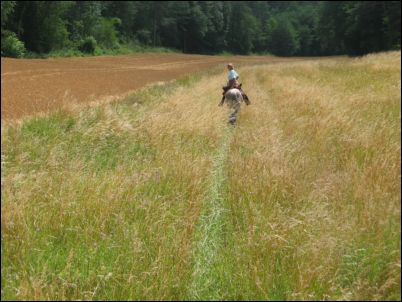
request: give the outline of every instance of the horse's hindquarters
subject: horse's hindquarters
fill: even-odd
[[[233,88],[235,89],[230,89],[225,95],[226,100],[231,101],[229,100],[234,101],[241,102],[243,100],[241,91],[239,89]]]

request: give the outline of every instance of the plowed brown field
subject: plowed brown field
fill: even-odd
[[[267,56],[235,56],[231,57],[177,54],[141,54],[137,55],[110,56],[83,58],[31,59],[17,59],[1,58],[1,119],[14,119],[37,113],[50,111],[71,104],[85,103],[104,99],[111,96],[118,97],[151,83],[172,80],[183,76],[215,67],[222,66],[222,71],[226,62],[230,61],[236,64],[250,64],[285,61],[284,59]],[[221,83],[217,83],[217,89],[220,89]]]

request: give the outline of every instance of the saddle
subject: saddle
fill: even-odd
[[[228,90],[235,88],[240,89],[238,90],[242,91],[241,86],[242,88],[242,83],[238,84],[239,85],[235,84],[231,86],[224,86],[222,87],[223,91],[223,93],[221,94],[225,95]]]

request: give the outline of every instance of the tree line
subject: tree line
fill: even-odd
[[[141,45],[149,47],[164,47],[188,53],[217,54],[225,52],[237,54],[257,54],[270,53],[281,56],[307,56],[347,54],[356,55],[401,48],[401,1],[395,1],[1,1],[1,56],[23,57],[26,53],[45,54],[54,51],[68,49],[83,53],[95,53],[100,50],[114,50]]]

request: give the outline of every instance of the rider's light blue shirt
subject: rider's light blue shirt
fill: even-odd
[[[229,80],[236,79],[238,76],[237,72],[233,69],[229,71],[228,74],[228,78]]]

